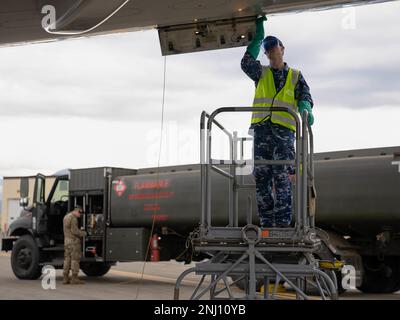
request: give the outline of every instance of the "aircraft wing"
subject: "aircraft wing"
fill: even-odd
[[[101,34],[132,31],[155,28],[159,31],[161,50],[164,55],[225,48],[247,45],[254,35],[254,17],[260,14],[278,14],[296,11],[321,10],[346,5],[355,5],[389,1],[391,0],[0,0],[0,46],[14,45]]]

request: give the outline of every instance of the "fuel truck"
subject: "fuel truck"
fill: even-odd
[[[32,199],[28,199],[28,181],[21,180],[21,216],[10,225],[6,237],[2,239],[2,251],[11,251],[11,266],[16,277],[20,279],[36,279],[40,277],[42,267],[47,264],[62,269],[63,259],[63,217],[78,204],[84,209],[80,220],[81,226],[88,232],[82,243],[81,270],[88,276],[103,276],[117,262],[156,260],[198,261],[205,258],[191,251],[190,240],[199,225],[201,215],[200,164],[156,168],[132,169],[105,167],[68,170],[66,174],[58,175],[46,200],[45,197],[45,176],[37,174]],[[364,292],[388,293],[400,290],[400,147],[379,148],[320,153],[314,154],[316,195],[316,226],[323,245],[317,253],[321,259],[338,259],[355,268],[357,276],[356,283],[358,289]],[[228,182],[214,172],[211,177],[214,194],[212,202],[214,225],[227,226]],[[239,194],[239,219],[245,220],[246,204],[251,197],[253,221],[258,222],[254,181],[251,174],[243,177],[254,189],[242,190]]]

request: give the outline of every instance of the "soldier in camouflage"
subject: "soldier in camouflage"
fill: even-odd
[[[81,238],[86,236],[86,232],[79,229],[78,224],[78,219],[81,215],[82,207],[76,206],[74,210],[66,215],[63,220],[64,240],[64,258],[63,275],[64,277],[63,284],[83,284],[83,281],[79,280],[78,275],[80,267],[81,249]],[[69,277],[69,273],[70,269],[72,272],[72,278]]]
[[[267,17],[261,17],[256,20],[256,35],[248,47],[241,62],[241,68],[256,84],[256,93],[262,91],[266,97],[277,97],[281,91],[287,93],[294,98],[296,102],[293,106],[296,112],[302,112],[305,108],[309,114],[309,123],[313,124],[314,119],[312,113],[313,102],[311,97],[309,88],[301,72],[290,68],[283,60],[284,48],[283,44],[278,38],[271,36],[264,38],[264,30],[263,23]],[[253,172],[256,183],[256,197],[261,227],[277,227],[284,228],[291,226],[292,216],[292,186],[289,175],[294,174],[294,167],[285,165],[255,165]],[[250,127],[254,136],[254,160],[293,160],[295,153],[294,146],[295,132],[291,126],[285,126],[270,114],[262,118],[256,118],[253,113],[252,123]],[[270,62],[268,67],[262,65],[257,59],[260,51],[262,45]],[[289,86],[287,82],[289,71],[291,76],[297,71],[297,81],[294,88]],[[265,106],[275,107],[277,101],[272,99]],[[265,74],[271,71],[272,76],[270,81]],[[272,87],[275,93],[266,92]],[[263,106],[255,102],[256,106]],[[260,89],[260,84],[265,87]]]

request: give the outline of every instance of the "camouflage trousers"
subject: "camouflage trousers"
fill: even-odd
[[[71,270],[73,276],[77,276],[79,272],[80,267],[81,251],[81,247],[80,243],[72,243],[64,246],[64,258],[63,273],[65,274],[69,274],[69,270]]]
[[[294,167],[287,165],[255,165],[253,172],[256,184],[256,197],[258,208],[258,212],[261,226],[266,227],[286,227],[290,226],[292,215],[292,184],[289,178],[289,174],[294,174]],[[295,155],[294,144],[295,132],[280,125],[272,123],[269,119],[261,124],[256,124],[251,127],[254,131],[254,160],[293,160]]]

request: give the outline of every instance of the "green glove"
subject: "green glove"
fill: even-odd
[[[312,113],[312,109],[311,104],[307,101],[299,101],[298,106],[298,108],[301,115],[303,111],[306,110],[308,111],[308,121],[310,125],[313,125],[314,121],[314,117]]]
[[[258,56],[260,51],[261,44],[264,38],[264,28],[263,23],[268,19],[264,16],[262,16],[256,19],[256,33],[254,38],[247,48],[247,52],[256,60]]]

